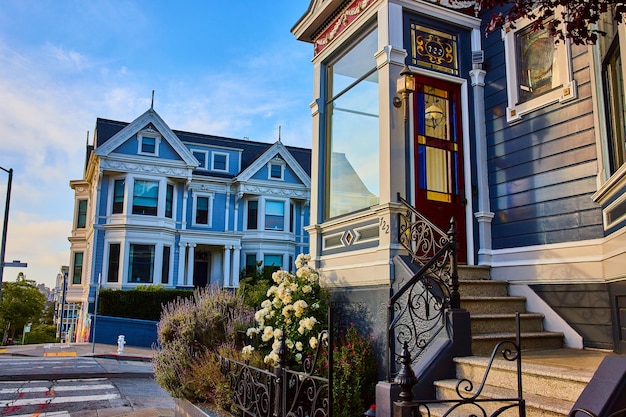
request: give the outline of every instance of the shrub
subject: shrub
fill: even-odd
[[[160,385],[173,396],[180,398],[186,398],[192,401],[202,401],[212,398],[197,375],[201,369],[205,376],[213,381],[220,381],[219,366],[212,366],[211,360],[216,361],[214,356],[220,347],[227,343],[236,346],[238,332],[247,328],[252,322],[252,311],[244,307],[243,300],[232,291],[212,286],[194,290],[192,298],[180,298],[166,305],[163,310],[160,321],[157,326],[158,342],[153,357],[155,378]]]
[[[333,417],[351,417],[363,414],[375,401],[375,389],[377,381],[377,375],[376,364],[371,341],[360,334],[355,326],[351,325],[345,333],[341,335],[333,350],[333,360],[334,364],[333,375]]]
[[[45,343],[56,342],[56,326],[49,324],[33,324],[30,332],[25,333],[25,343],[30,344],[36,344]]]
[[[306,350],[317,348],[319,333],[327,327],[328,292],[319,285],[319,275],[306,264],[310,261],[310,255],[299,254],[295,262],[297,269],[295,275],[281,269],[272,274],[273,285],[266,292],[266,298],[261,304],[261,309],[255,313],[256,327],[249,328],[246,334],[250,337],[260,337],[256,347],[264,354],[264,362],[269,366],[274,366],[278,360],[277,352],[280,342],[280,338],[284,332],[288,350],[287,365],[302,364]],[[249,352],[252,347],[247,345],[245,350]]]
[[[160,317],[163,306],[180,298],[191,298],[194,290],[166,289],[159,285],[151,285],[149,286],[139,286],[135,289],[131,290],[109,289],[101,289],[99,293],[98,310],[98,314],[106,316],[121,317],[147,320],[158,321]],[[141,309],[136,307],[141,305]]]

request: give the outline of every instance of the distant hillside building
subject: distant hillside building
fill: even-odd
[[[265,267],[291,269],[296,255],[309,250],[309,238],[303,228],[309,224],[310,173],[311,150],[286,146],[279,140],[272,144],[171,130],[158,114],[151,108],[131,123],[97,119],[92,146],[88,146],[84,178],[69,182],[76,195],[72,236],[67,298],[93,303],[97,283],[106,288],[131,289],[141,285],[160,285],[171,288],[191,288],[215,284],[225,287],[238,287],[241,270],[261,264]]]

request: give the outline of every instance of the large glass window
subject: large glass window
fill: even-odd
[[[123,213],[124,202],[125,184],[125,180],[114,180],[114,193],[113,202],[112,213],[115,214]]]
[[[165,216],[169,218],[173,218],[173,206],[174,186],[171,184],[167,184],[166,191],[166,195]]]
[[[608,143],[610,174],[614,173],[625,163],[626,145],[626,98],[624,92],[624,81],[623,68],[621,64],[621,57],[619,41],[617,35],[614,41],[605,57],[603,65],[603,76],[605,84],[607,122],[609,138]]]
[[[156,217],[158,206],[158,200],[159,184],[157,181],[135,180],[133,191],[133,208],[132,210],[133,214],[151,215]]]
[[[119,280],[120,251],[120,243],[113,243],[109,245],[108,273],[107,276],[107,282],[118,282]]]
[[[257,268],[256,254],[247,254],[246,256],[245,271],[247,275],[252,275],[256,272]]]
[[[373,30],[359,41],[350,51],[328,66],[327,137],[326,150],[327,154],[325,171],[327,176],[326,183],[325,218],[329,218],[352,212],[378,204],[379,200],[379,134],[378,77],[374,55],[377,51],[377,30]]]
[[[76,223],[76,228],[85,228],[86,226],[87,208],[87,200],[79,200],[78,203],[78,207]]]
[[[82,281],[83,259],[83,252],[74,252],[73,267],[72,284],[80,285]]]
[[[196,224],[207,225],[209,224],[209,197],[198,196],[196,200],[196,213],[195,222]]]
[[[252,201],[248,201],[247,206],[247,230],[256,230],[258,227],[258,201],[253,199]]]
[[[265,202],[265,230],[279,230],[279,231],[284,229],[284,212],[285,206],[284,202],[280,201],[273,201],[269,200]]]
[[[155,245],[134,244],[130,244],[129,271],[128,282],[135,283],[152,283],[153,281],[154,258],[155,250]]]
[[[168,284],[169,282],[170,257],[171,248],[168,246],[164,246],[163,249],[163,256],[161,276],[161,283],[164,284]]]
[[[283,265],[283,256],[281,255],[265,255],[264,258],[264,270],[267,271],[275,271],[281,269]]]

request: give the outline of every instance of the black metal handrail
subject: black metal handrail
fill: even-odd
[[[397,196],[405,210],[399,214],[399,243],[408,251],[412,262],[420,268],[402,287],[390,295],[388,307],[388,380],[394,375],[402,353],[398,350],[405,345],[411,362],[415,362],[438,335],[445,329],[444,314],[447,309],[460,309],[460,301],[458,277],[456,230],[454,224],[454,219],[450,219],[450,229],[446,234],[401,197]]]
[[[496,344],[493,350],[480,385],[475,389],[471,380],[462,379],[457,382],[455,391],[458,398],[423,400],[415,400],[411,389],[418,381],[412,369],[410,357],[405,345],[401,359],[402,366],[394,380],[400,387],[400,393],[394,406],[408,411],[395,413],[402,410],[395,410],[393,415],[410,416],[431,416],[431,407],[438,405],[445,405],[450,407],[441,415],[445,417],[463,410],[473,416],[500,416],[504,411],[517,408],[519,417],[526,417],[526,409],[522,386],[522,366],[520,313],[516,313],[516,336],[515,341],[502,341]],[[516,361],[517,387],[517,397],[495,398],[481,397],[497,354],[501,354],[503,359],[510,362]],[[499,407],[490,413],[488,404],[493,404],[492,408]]]

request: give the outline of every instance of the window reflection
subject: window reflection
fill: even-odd
[[[326,218],[334,217],[378,204],[379,200],[379,141],[378,77],[374,55],[377,49],[377,31],[373,30],[337,61],[328,67],[328,89],[331,97],[327,104],[327,120],[328,124],[326,170],[327,176],[326,185]]]

